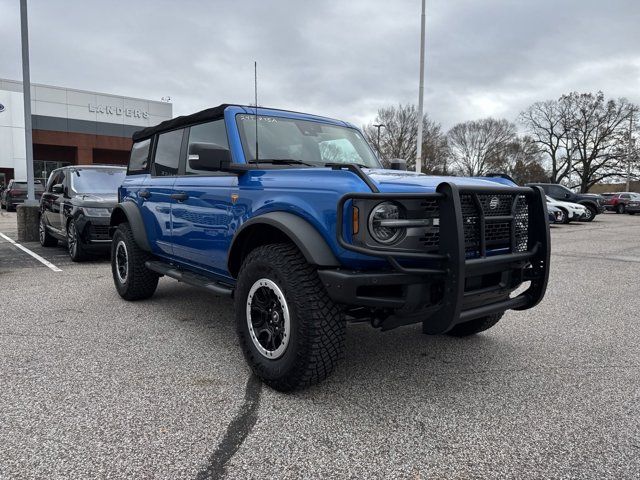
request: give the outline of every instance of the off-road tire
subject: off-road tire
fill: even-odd
[[[290,244],[280,243],[261,246],[250,252],[244,261],[239,273],[235,293],[236,328],[243,353],[253,372],[268,385],[279,391],[289,391],[306,387],[323,381],[333,370],[343,355],[346,329],[346,322],[341,311],[328,296],[313,266],[309,265],[298,249]],[[286,348],[278,359],[266,358],[257,348],[250,335],[247,316],[247,303],[251,288],[261,279],[272,280],[283,293],[290,315],[290,336]]]
[[[49,233],[46,228],[42,214],[41,215],[39,221],[39,238],[40,244],[44,247],[54,247],[58,245],[58,240]]]
[[[81,262],[87,259],[89,256],[84,247],[81,237],[80,233],[77,229],[75,221],[76,220],[70,219],[67,225],[67,250],[70,257],[73,262]],[[72,248],[72,245],[70,241],[70,236],[75,233],[75,248]]]
[[[476,334],[486,330],[496,325],[503,315],[503,313],[490,315],[459,324],[455,326],[449,331],[448,330],[447,335],[457,337],[464,337]]]
[[[132,301],[146,299],[153,295],[157,287],[159,278],[158,274],[146,268],[145,262],[151,259],[151,255],[140,248],[135,241],[129,223],[120,223],[113,235],[111,251],[111,259],[112,273],[116,289],[122,298]],[[125,247],[127,271],[124,281],[121,281],[117,270],[117,264],[116,253],[121,241]]]

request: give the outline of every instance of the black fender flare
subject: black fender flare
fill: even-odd
[[[325,267],[341,267],[340,263],[325,240],[315,227],[300,216],[286,212],[271,212],[251,218],[243,224],[236,232],[232,240],[227,259],[229,272],[237,270],[239,266],[232,263],[242,252],[244,241],[258,225],[267,225],[277,229],[289,238],[298,248],[310,264]]]
[[[598,207],[597,202],[596,202],[592,200],[582,200],[579,202],[578,203],[586,207],[589,206],[593,207],[596,211],[596,215],[598,211]]]
[[[140,248],[151,253],[151,248],[148,241],[145,226],[139,209],[136,204],[130,201],[126,201],[117,204],[114,208],[111,215],[109,232],[111,237],[117,226],[121,223],[126,221],[130,225],[134,238],[134,239]]]

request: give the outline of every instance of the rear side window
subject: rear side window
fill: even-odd
[[[159,135],[155,152],[155,157],[153,167],[153,175],[158,176],[177,176],[183,135],[183,129],[179,129]]]
[[[149,157],[150,139],[147,139],[133,144],[129,162],[128,173],[131,174],[148,173]]]

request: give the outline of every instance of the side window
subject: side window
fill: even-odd
[[[60,172],[58,171],[53,171],[50,175],[50,176],[47,183],[46,191],[50,193],[52,192],[52,188],[55,183],[56,185],[56,181],[55,181],[57,177]]]
[[[229,150],[229,146],[227,136],[226,127],[223,119],[196,125],[190,127],[189,138],[189,146],[194,143],[212,143],[217,145],[224,149]],[[188,161],[184,172],[188,175],[211,173],[198,170],[191,168]]]
[[[556,186],[549,186],[549,195],[553,197],[560,198],[564,198],[566,192],[560,187]]]
[[[149,151],[151,139],[147,139],[142,141],[134,143],[132,147],[130,157],[128,169],[128,174],[148,173],[149,159]]]
[[[158,176],[173,176],[177,175],[184,129],[180,129],[160,134],[158,137],[153,168],[153,175]]]
[[[625,199],[629,199],[630,197],[630,195],[628,194],[624,194],[620,195],[620,198]]]

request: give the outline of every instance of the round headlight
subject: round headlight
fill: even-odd
[[[370,233],[374,240],[383,244],[392,244],[399,240],[407,228],[389,225],[384,224],[393,222],[385,222],[385,220],[393,221],[403,218],[403,213],[400,206],[391,202],[382,202],[374,207],[369,217],[368,224]]]

